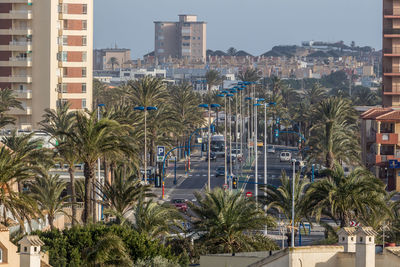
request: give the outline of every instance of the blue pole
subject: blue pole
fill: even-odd
[[[174,184],[175,186],[177,182],[176,179],[177,164],[177,157],[175,157],[174,172]]]
[[[312,174],[311,181],[313,184],[314,180],[314,170],[315,172],[314,166],[316,165],[312,164]]]
[[[300,247],[302,243],[301,230],[301,224],[299,224],[299,245]]]

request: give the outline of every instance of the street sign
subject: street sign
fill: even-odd
[[[399,160],[389,160],[389,168],[394,169],[400,168],[400,162],[397,161]]]
[[[355,227],[360,226],[360,223],[359,223],[355,221],[350,221],[350,226]]]
[[[157,162],[163,162],[165,154],[165,147],[163,146],[157,146]]]
[[[250,192],[246,192],[246,197],[250,197],[249,198],[253,196],[253,193],[249,191]]]
[[[223,184],[223,188],[225,191],[228,187],[228,184]]]

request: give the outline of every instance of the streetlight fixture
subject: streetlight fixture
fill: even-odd
[[[149,184],[149,182],[147,179],[147,111],[156,111],[157,109],[157,107],[147,106],[148,107],[141,106],[137,106],[139,107],[134,107],[134,110],[140,111],[144,111],[144,124],[145,122],[144,129],[145,136],[144,153],[144,180],[146,184]]]
[[[217,108],[221,106],[218,104],[209,104],[211,105],[205,104],[201,104],[197,107],[205,108],[208,109],[208,190],[211,191],[211,178],[210,180],[211,174],[211,167],[210,154],[211,136],[211,108]]]

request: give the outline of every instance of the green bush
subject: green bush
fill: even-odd
[[[152,240],[144,234],[141,234],[126,226],[114,225],[110,226],[102,225],[92,225],[83,227],[76,227],[62,231],[56,230],[44,232],[38,231],[31,233],[38,235],[45,244],[43,250],[49,251],[50,265],[57,267],[77,267],[84,266],[82,252],[95,246],[98,240],[105,236],[108,232],[114,234],[122,240],[129,254],[132,261],[136,262],[140,260],[143,262],[150,260],[158,256],[165,259],[173,264],[178,261],[178,257],[173,254],[170,247],[166,247],[157,240]]]

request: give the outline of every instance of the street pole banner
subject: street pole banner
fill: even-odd
[[[165,154],[165,147],[163,146],[157,146],[157,162],[163,162]]]

